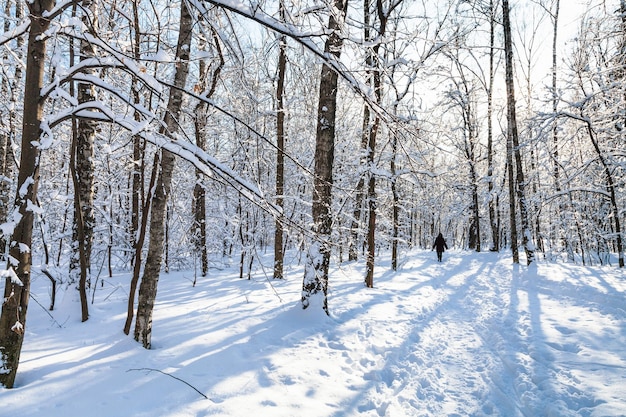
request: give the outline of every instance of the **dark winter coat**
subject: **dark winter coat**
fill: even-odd
[[[441,233],[439,233],[433,245],[433,249],[437,248],[436,249],[437,252],[444,252],[444,249],[448,249],[446,242]]]

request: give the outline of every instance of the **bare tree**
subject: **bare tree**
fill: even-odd
[[[359,179],[355,191],[355,205],[350,230],[350,235],[348,253],[348,260],[353,261],[358,260],[359,247],[362,246],[361,232],[363,228],[364,218],[367,218],[366,205],[366,181],[369,176],[368,169],[370,157],[373,159],[373,153],[369,149],[373,128],[372,117],[369,104],[365,103],[363,111],[361,138],[360,147],[361,151],[359,161]],[[372,43],[372,0],[363,0],[363,35],[365,42]],[[368,48],[366,52],[365,64],[367,77],[366,82],[372,88],[373,78],[374,55],[372,48]]]
[[[200,170],[196,170],[196,182],[193,193],[193,206],[192,210],[194,217],[193,233],[196,252],[200,252],[202,276],[206,276],[208,272],[207,235],[206,223],[207,219],[206,210],[206,189],[203,183],[203,175]],[[198,48],[203,51],[206,47],[207,43],[206,37],[210,34],[217,54],[215,67],[208,65],[205,59],[201,59],[199,65],[199,80],[196,89],[206,95],[207,98],[211,98],[216,90],[219,77],[224,61],[219,39],[215,30],[212,27],[208,29],[209,34],[203,34],[198,37]],[[196,139],[196,145],[201,149],[206,151],[208,113],[208,105],[206,101],[200,100],[196,106],[194,124]],[[211,69],[213,74],[208,74]]]
[[[321,70],[319,90],[315,155],[314,160],[314,181],[312,203],[313,232],[315,237],[308,250],[303,281],[301,301],[304,309],[308,308],[312,303],[313,299],[321,299],[320,305],[324,312],[328,314],[327,292],[328,288],[328,273],[331,251],[331,243],[332,217],[331,208],[332,196],[335,130],[335,120],[337,101],[338,73],[325,62]],[[326,54],[339,58],[343,44],[343,38],[341,32],[348,4],[348,0],[335,0],[330,15],[328,25],[329,34],[326,40],[324,50]]]
[[[611,164],[608,162],[606,157],[600,147],[597,135],[590,120],[582,115],[582,119],[586,125],[588,136],[593,146],[593,148],[601,165],[605,177],[607,190],[611,208],[611,216],[613,219],[615,234],[616,247],[618,255],[618,263],[620,268],[623,268],[625,264],[624,259],[624,254],[620,216],[620,210],[617,201],[616,183],[611,168]]]
[[[563,109],[559,110],[556,116],[563,117],[573,124],[568,142],[579,141],[571,148],[562,147],[563,156],[558,163],[563,174],[562,191],[555,197],[568,196],[570,213],[564,213],[564,219],[570,219],[575,223],[578,241],[565,241],[572,260],[576,251],[581,252],[583,264],[592,261],[593,251],[601,262],[608,261],[608,252],[617,252],[619,266],[624,267],[624,255],[622,223],[623,215],[621,196],[619,185],[623,180],[623,157],[624,127],[623,110],[626,99],[623,86],[624,70],[623,52],[624,48],[622,8],[615,17],[604,13],[595,15],[593,10],[584,17],[577,40],[577,45],[571,58],[574,93],[573,101],[565,100]],[[571,156],[575,156],[578,162],[567,171],[565,165],[570,163]]]
[[[95,185],[94,148],[95,137],[98,130],[98,122],[84,118],[73,121],[70,170],[74,189],[73,249],[69,265],[70,283],[78,281],[83,322],[88,319],[87,284],[91,267],[91,255],[95,223],[94,204]],[[98,0],[83,0],[81,7],[83,24],[87,27],[90,34],[95,36],[98,26]],[[82,81],[77,84],[77,97],[79,105],[94,101],[96,97],[95,87],[92,83]],[[97,55],[94,46],[85,39],[80,40],[80,61],[91,59]],[[83,73],[87,76],[92,76],[96,72],[92,69],[86,68]]]
[[[27,3],[30,14],[30,26],[28,40],[21,149],[16,198],[14,206],[17,222],[13,232],[10,244],[10,256],[12,260],[9,266],[9,274],[6,278],[4,297],[0,319],[0,370],[0,384],[7,388],[13,388],[19,362],[24,335],[30,288],[30,276],[32,261],[31,247],[34,218],[36,212],[39,177],[41,126],[43,107],[41,96],[45,65],[46,45],[44,33],[50,25],[50,18],[44,17],[54,6],[55,0],[35,0]]]
[[[14,164],[13,143],[17,129],[18,117],[15,106],[10,106],[7,114],[3,115],[0,121],[0,224],[6,222],[9,211],[11,196],[10,197],[11,184],[15,163]],[[22,81],[22,65],[14,65],[13,74],[9,74],[9,68],[4,69],[0,86],[0,95],[8,99],[14,104],[17,100],[17,94],[19,90],[19,85]],[[18,1],[14,4],[10,0],[5,3],[4,31],[6,34],[11,28],[11,11],[15,9],[15,20],[20,21],[23,14],[22,7],[22,3]],[[5,259],[7,239],[4,235],[0,235],[0,259]],[[23,44],[23,37],[17,37],[15,41],[15,52],[17,60],[21,58],[21,48]],[[5,59],[8,59],[8,51],[6,49],[3,53]]]
[[[165,238],[164,233],[167,203],[168,196],[170,191],[175,159],[175,154],[165,149],[162,149],[151,210],[149,246],[144,271],[139,289],[136,323],[134,334],[135,340],[140,341],[147,350],[151,347],[152,317],[162,263]],[[187,77],[193,22],[189,9],[184,0],[181,5],[179,33],[176,50],[176,68],[173,86],[170,90],[168,103],[164,119],[164,126],[160,132],[174,141],[182,106],[183,92]]]
[[[469,206],[468,248],[481,252],[480,225],[480,212],[479,207],[477,163],[478,157],[477,145],[478,141],[478,133],[476,89],[473,79],[467,73],[472,73],[465,66],[458,55],[458,51],[450,53],[450,57],[455,68],[456,77],[452,76],[452,91],[448,92],[448,97],[451,102],[451,106],[456,107],[462,125],[461,132],[462,138],[457,145],[468,165],[468,184],[471,202]]]
[[[276,175],[275,182],[276,204],[284,213],[285,173],[285,112],[284,93],[286,73],[287,55],[287,41],[285,35],[280,35],[278,40],[279,44],[278,71],[277,77],[276,96]],[[283,249],[284,241],[283,214],[275,219],[274,248],[274,267],[273,278],[278,279],[283,278],[284,255]],[[279,0],[279,13],[281,21],[285,19],[285,9],[284,0]]]
[[[364,118],[364,134],[367,138],[366,155],[367,187],[367,204],[368,212],[367,235],[367,251],[365,285],[371,289],[374,284],[373,280],[374,274],[376,238],[376,213],[377,207],[375,165],[374,159],[377,139],[381,124],[381,118],[378,111],[371,115],[367,112]],[[382,75],[384,64],[381,49],[382,42],[375,42],[368,54],[366,65],[370,83],[374,93],[375,104],[383,106],[383,96]],[[393,10],[401,5],[402,1],[390,2],[386,8],[383,0],[376,0],[374,11],[370,11],[369,1],[365,0],[364,15],[368,15],[373,12],[376,17],[377,26],[374,26],[376,33],[366,35],[373,35],[379,39],[384,39],[387,33],[388,19]],[[374,40],[366,38],[366,42]]]
[[[144,185],[145,181],[144,177],[145,173],[145,142],[141,136],[137,134],[132,137],[133,148],[132,146],[131,182],[130,199],[131,203],[130,214],[129,230],[128,234],[131,247],[135,248],[135,257],[131,258],[131,265],[140,264],[142,248],[141,246],[137,249],[139,238],[140,221],[142,214],[141,210],[145,204]],[[133,24],[129,26],[132,31],[131,43],[132,43],[133,58],[139,60],[141,56],[141,45],[142,41],[141,34],[141,26],[139,14],[139,0],[132,0],[131,4],[132,10],[132,20]],[[138,85],[138,80],[134,77],[131,84],[132,100],[135,105],[139,105],[141,101],[140,93]],[[136,121],[141,121],[141,115],[139,111],[135,109],[134,116]]]
[[[373,282],[375,251],[376,203],[376,183],[374,161],[377,137],[381,122],[378,114],[369,111],[369,104],[366,105],[363,122],[363,139],[365,159],[365,176],[367,187],[365,193],[365,201],[367,224],[367,248],[366,265],[365,286],[373,289]],[[374,10],[372,10],[371,0],[364,0],[364,25],[366,29],[365,42],[372,42],[374,37],[383,38],[386,27],[387,19],[381,0],[377,1]],[[382,104],[382,94],[380,56],[379,57],[380,42],[376,42],[372,48],[368,48],[366,63],[367,82],[374,93],[375,99],[378,104]],[[375,26],[376,19],[374,15],[378,17],[379,28]],[[373,14],[374,20],[369,16]]]
[[[527,264],[530,265],[534,259],[534,250],[529,226],[527,204],[525,194],[525,182],[520,150],[516,114],[515,92],[513,70],[513,49],[511,31],[509,0],[502,0],[504,41],[506,72],[505,76],[507,96],[507,120],[508,124],[507,135],[507,158],[509,181],[511,236],[511,245],[514,263],[519,263],[519,256],[517,246],[517,232],[515,203],[519,204],[522,234],[522,243],[525,249]]]
[[[493,138],[493,94],[495,74],[495,53],[496,49],[495,44],[496,12],[496,8],[493,0],[490,0],[488,9],[489,27],[489,74],[487,92],[487,173],[488,194],[489,196],[488,204],[489,222],[491,231],[492,251],[499,251],[500,247],[499,230],[497,214],[497,196],[495,195],[494,176],[494,161]]]

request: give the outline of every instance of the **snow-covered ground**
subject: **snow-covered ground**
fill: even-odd
[[[301,267],[292,267],[283,281],[268,279],[260,268],[251,281],[238,279],[236,269],[216,270],[192,287],[193,271],[162,274],[153,327],[152,350],[147,351],[123,332],[129,275],[106,279],[105,286],[96,292],[89,322],[80,323],[79,305],[68,294],[51,315],[36,303],[48,304],[47,278],[35,278],[20,368],[14,390],[0,389],[0,415],[61,417],[184,416],[322,417],[327,416],[626,416],[626,275],[616,267],[586,267],[540,261],[536,268],[514,267],[509,254],[446,252],[443,263],[437,263],[431,251],[410,252],[397,272],[391,272],[384,258],[377,268],[374,289],[364,288],[362,263],[345,264],[331,271],[329,306],[333,315],[329,319],[319,310],[300,310]]]

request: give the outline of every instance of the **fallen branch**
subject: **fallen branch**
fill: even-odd
[[[158,372],[164,375],[168,376],[181,382],[185,384],[190,387],[203,397],[208,400],[209,400],[213,402],[216,402],[211,399],[207,397],[207,396],[192,385],[184,380],[175,376],[171,374],[157,369],[151,368],[135,368],[127,370],[127,372],[134,371],[147,371],[152,372],[150,371]]]
[[[50,311],[43,306],[37,299],[33,294],[32,291],[29,295],[31,299],[35,302],[48,314],[51,319],[59,328],[63,328],[63,325],[58,322],[55,318],[50,312]]]

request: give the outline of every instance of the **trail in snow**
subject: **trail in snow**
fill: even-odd
[[[532,267],[528,269],[510,264],[496,255],[487,254],[477,260],[452,255],[441,265],[421,255],[403,264],[401,273],[408,278],[403,282],[382,280],[377,290],[388,295],[390,303],[376,302],[377,306],[395,305],[395,309],[377,313],[366,307],[361,317],[362,331],[356,333],[360,338],[350,347],[361,359],[349,358],[349,364],[357,363],[365,379],[372,381],[368,390],[353,406],[358,414],[371,410],[378,415],[436,415],[459,416],[479,415],[526,416],[585,416],[605,403],[619,404],[608,408],[607,415],[626,415],[626,402],[616,395],[603,401],[588,390],[605,377],[617,386],[626,383],[622,357],[613,377],[606,375],[606,365],[579,359],[578,355],[586,349],[590,357],[603,352],[602,346],[589,339],[587,349],[580,345],[579,316],[586,317],[595,309],[604,310],[608,299],[623,318],[624,311],[619,308],[624,299],[608,292],[589,292],[581,283],[556,285]],[[600,315],[594,318],[587,318],[583,328],[590,330],[605,323],[607,331],[625,325],[618,320]],[[386,314],[389,320],[403,322],[402,326],[387,327],[379,318]],[[581,299],[580,292],[590,295],[591,300]],[[590,385],[581,382],[590,378],[597,380]]]
[[[162,275],[154,317],[153,350],[147,351],[122,332],[129,276],[125,274],[105,280],[105,286],[97,291],[89,322],[81,323],[76,293],[68,292],[53,315],[56,321],[40,308],[31,307],[16,389],[0,391],[0,415],[90,417],[130,416],[191,417],[220,416],[322,417],[491,416],[513,417],[548,416],[626,416],[626,352],[626,282],[622,272],[613,267],[584,268],[576,265],[540,263],[534,268],[512,266],[508,254],[446,252],[443,263],[437,263],[433,252],[415,251],[408,254],[397,272],[388,270],[388,258],[379,257],[373,290],[363,287],[364,265],[360,261],[332,268],[329,303],[332,314],[329,318],[319,312],[299,308],[302,267],[290,265],[285,280],[270,280],[259,269],[250,281],[238,279],[237,266],[216,272],[192,285],[193,272],[185,271]],[[45,301],[48,279],[33,277],[33,296]]]

